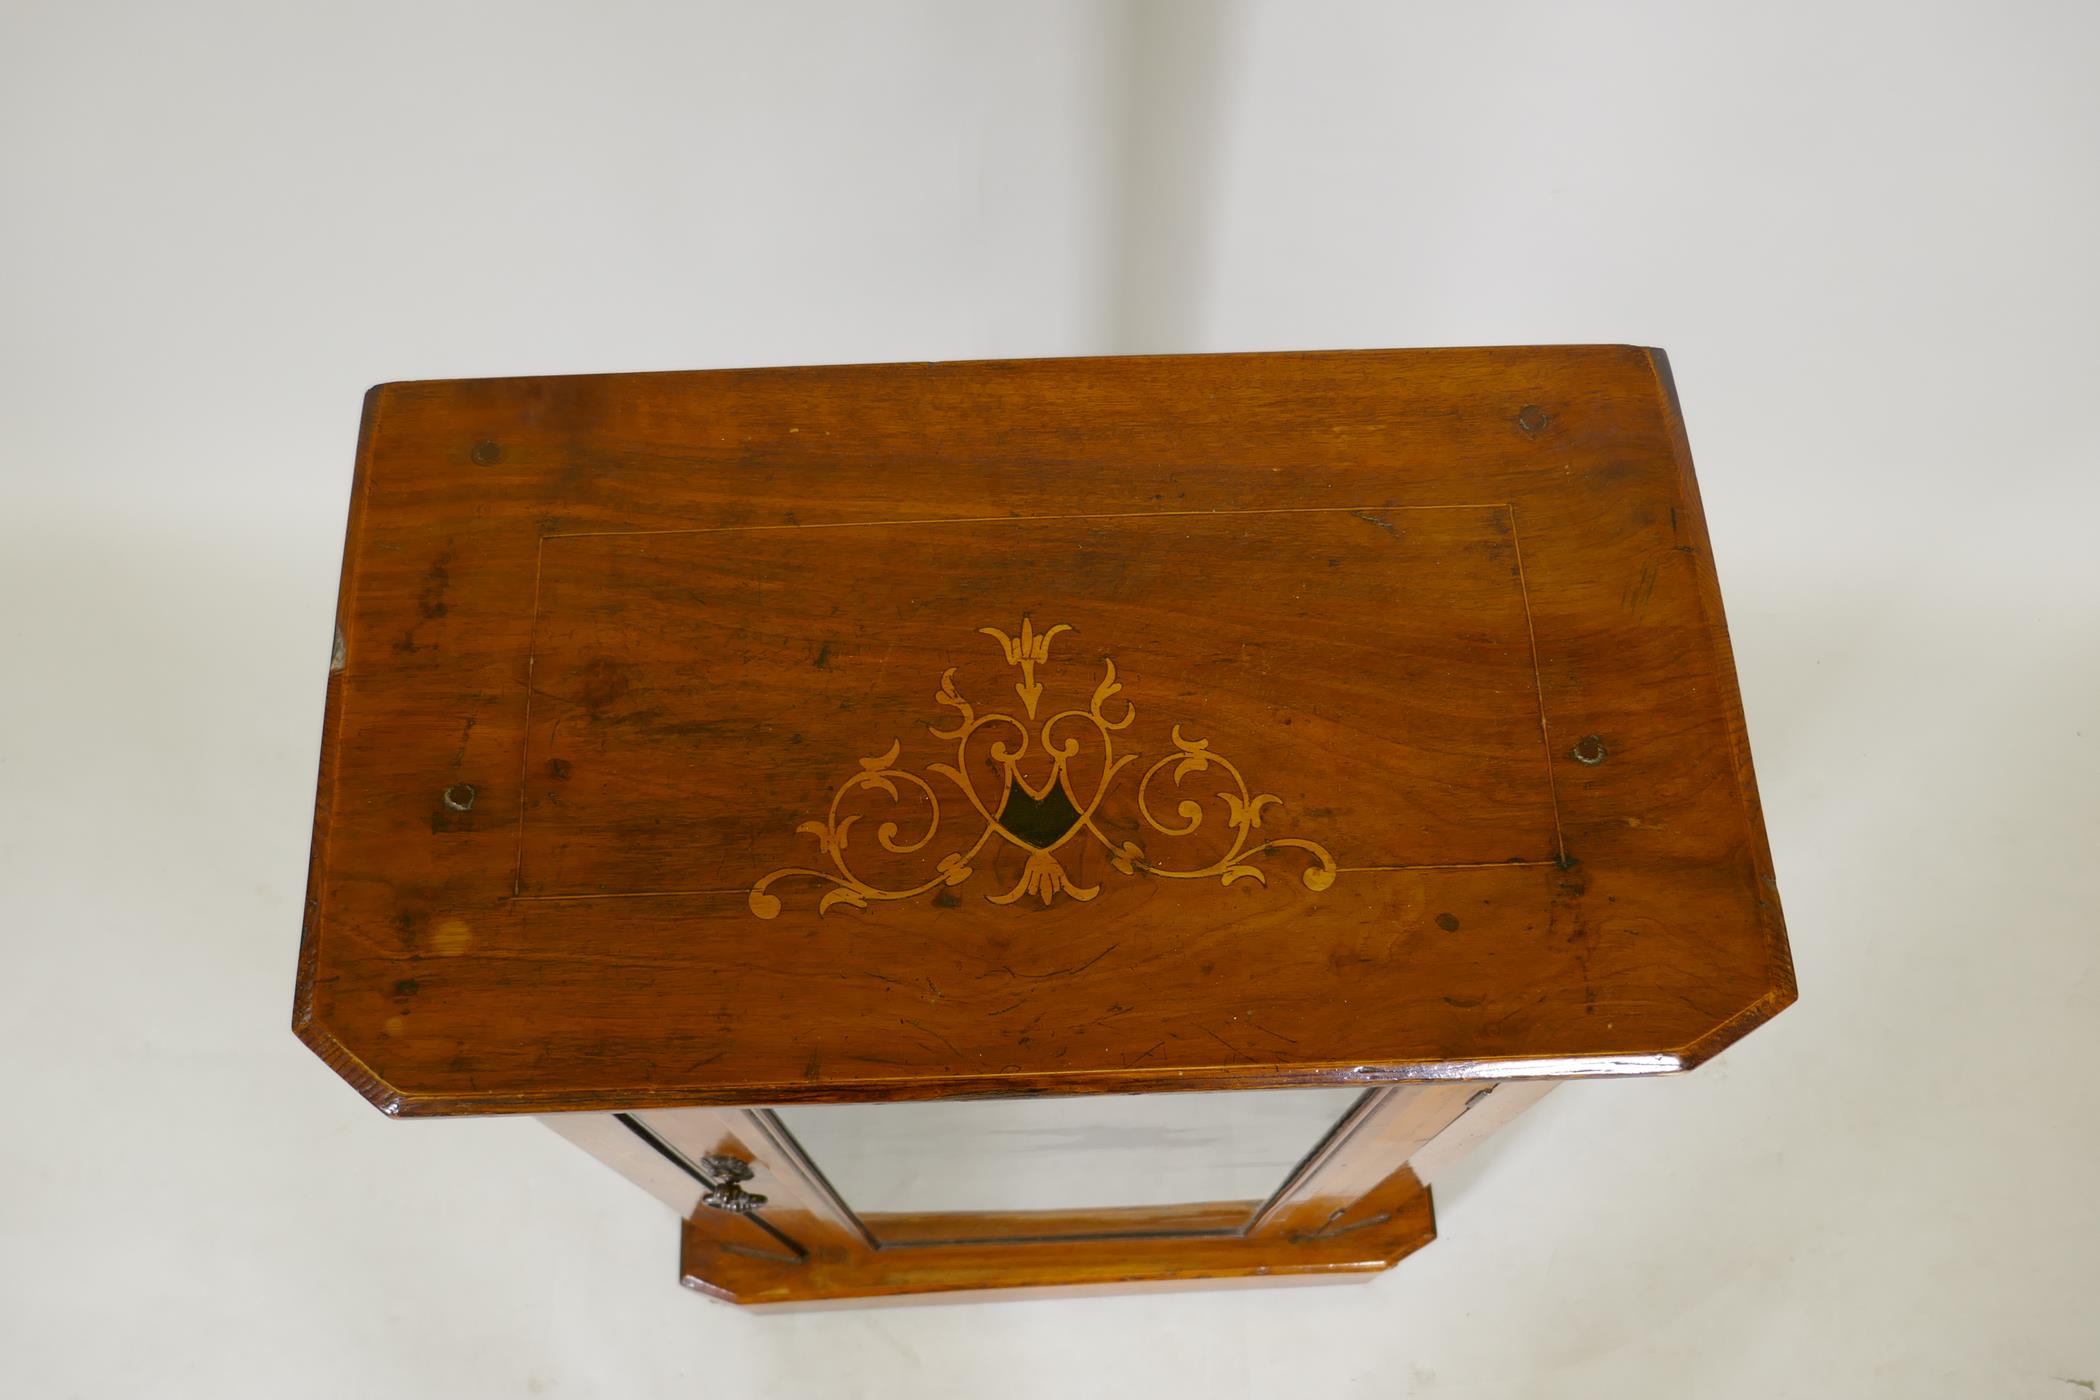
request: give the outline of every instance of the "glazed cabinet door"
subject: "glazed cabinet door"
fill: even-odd
[[[684,1218],[683,1275],[688,1286],[739,1303],[786,1303],[957,1290],[1100,1286],[1206,1278],[1361,1279],[1387,1267],[1435,1235],[1426,1182],[1552,1087],[1554,1081],[1454,1082],[1390,1087],[656,1111],[547,1117],[549,1125],[643,1186]]]

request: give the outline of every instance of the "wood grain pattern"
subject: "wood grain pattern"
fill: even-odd
[[[295,1029],[386,1112],[461,1113],[1648,1073],[1688,1068],[1791,1001],[1794,987],[1690,455],[1661,354],[1622,346],[878,366],[382,385],[367,398],[339,609],[343,664],[331,677]],[[979,627],[1017,628],[1068,624],[1037,680],[1081,705],[1112,660],[1142,763],[1172,756],[1174,725],[1230,758],[1268,805],[1260,835],[1317,841],[1341,868],[1331,887],[1308,890],[1283,850],[1255,860],[1267,881],[1171,880],[1074,847],[1066,874],[1098,895],[992,905],[985,896],[1025,880],[1029,848],[995,840],[970,880],[920,898],[817,913],[821,882],[790,891],[774,920],[751,913],[752,882],[817,854],[808,832],[843,779],[893,744],[915,773],[940,760],[943,673],[977,706],[1015,705],[1014,676]],[[855,858],[887,819],[914,836],[914,807],[863,815]],[[1126,805],[1103,814],[1122,839],[1144,834]]]

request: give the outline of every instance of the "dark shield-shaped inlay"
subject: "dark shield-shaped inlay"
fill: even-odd
[[[1068,794],[1062,781],[1057,782],[1040,798],[1029,795],[1014,776],[1010,778],[1006,797],[998,815],[998,822],[1016,838],[1036,849],[1045,849],[1067,834],[1078,820],[1080,813]]]

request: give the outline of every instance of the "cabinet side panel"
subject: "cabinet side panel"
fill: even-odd
[[[1411,1156],[1409,1163],[1420,1182],[1429,1187],[1474,1148],[1508,1124],[1564,1080],[1511,1081],[1482,1085],[1480,1098]]]
[[[620,1122],[613,1114],[577,1114],[541,1115],[539,1121],[657,1198],[684,1219],[698,1209],[702,1186]]]

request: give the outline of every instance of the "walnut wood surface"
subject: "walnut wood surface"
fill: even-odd
[[[1792,980],[1711,560],[1681,422],[1659,352],[1583,347],[902,365],[381,385],[368,396],[344,567],[294,1028],[349,1081],[389,1113],[456,1113],[1658,1072],[1693,1065],[1792,1000]],[[958,715],[940,694],[1021,716],[1023,673],[981,629],[1018,630],[1060,632],[1031,673],[1044,709],[1086,709],[1112,663],[1116,754],[1135,755],[1045,882],[1030,843],[994,832],[962,879],[914,898],[818,907],[837,884],[770,871],[827,868],[817,840],[835,791],[892,750],[896,771],[924,775],[944,761],[996,813],[1002,769],[937,737]],[[860,789],[850,852],[873,889],[906,889],[977,833],[969,796],[940,776],[942,833],[919,853],[885,851],[925,830],[926,801]],[[1176,729],[1267,795],[1237,878],[1175,879],[1231,842],[1222,769],[1206,762],[1173,784]],[[1136,806],[1137,777],[1165,760],[1154,809],[1206,808],[1196,834],[1169,837]],[[1111,766],[1092,742],[1069,765],[1077,807]],[[1056,795],[1007,813],[1061,831]]]
[[[801,1260],[786,1254],[750,1219],[703,1212],[683,1222],[680,1276],[687,1285],[721,1299],[746,1304],[804,1304],[815,1301],[1011,1289],[1058,1290],[1144,1285],[1205,1280],[1285,1281],[1295,1275],[1360,1279],[1377,1274],[1436,1236],[1429,1192],[1404,1167],[1366,1200],[1368,1225],[1299,1239],[1239,1236],[1133,1238],[1122,1233],[1122,1212],[1099,1212],[1101,1233],[1092,1238],[1061,1238],[1034,1243],[994,1242],[914,1245],[870,1251],[816,1251]],[[1086,1232],[1085,1213],[1073,1212],[1068,1227],[1075,1236]]]

